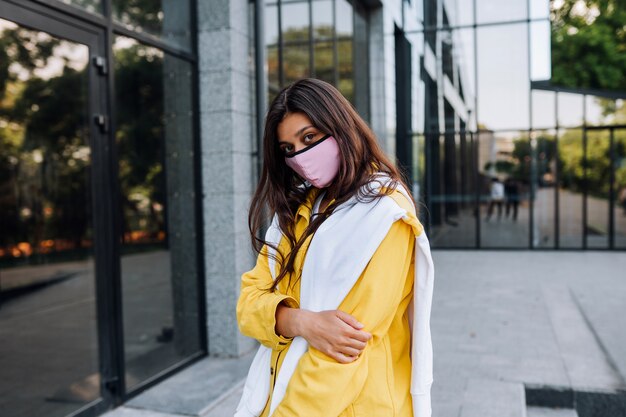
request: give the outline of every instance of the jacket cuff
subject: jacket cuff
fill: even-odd
[[[277,350],[283,350],[293,339],[293,337],[286,337],[277,333],[276,330],[276,311],[279,304],[284,301],[287,306],[293,308],[299,308],[299,304],[296,299],[288,295],[282,294],[275,294],[278,296],[275,297],[271,306],[271,319],[270,328],[268,329],[269,335],[273,345],[273,348]]]

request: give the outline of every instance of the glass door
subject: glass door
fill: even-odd
[[[0,2],[0,341],[0,407],[3,417],[88,415],[109,407],[113,397],[110,380],[116,371],[112,364],[107,332],[110,327],[103,322],[103,306],[111,303],[106,278],[113,263],[107,251],[105,204],[106,188],[105,135],[106,128],[101,91],[105,81],[100,79],[99,56],[103,46],[101,34],[41,13],[36,4],[25,7],[9,2]]]

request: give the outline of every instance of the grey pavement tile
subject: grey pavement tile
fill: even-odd
[[[486,379],[470,378],[464,396],[464,400],[460,416],[463,417],[525,417],[525,397],[523,385],[519,383],[515,383]]]

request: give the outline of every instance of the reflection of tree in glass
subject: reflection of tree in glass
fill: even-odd
[[[0,213],[0,228],[4,231],[0,236],[0,247],[5,247],[6,254],[21,255],[6,247],[21,244],[30,248],[24,255],[44,253],[61,249],[76,249],[90,243],[90,198],[87,177],[90,155],[87,145],[86,116],[86,47],[59,40],[40,32],[5,25],[0,35]],[[69,90],[72,94],[58,94]]]
[[[309,53],[309,43],[300,41],[308,37],[308,27],[292,28],[282,33],[284,46],[283,53],[283,67],[285,82],[289,83],[298,79],[310,76],[312,72],[310,68]],[[333,27],[326,25],[318,25],[313,28],[315,77],[335,85],[335,78]],[[340,36],[336,45],[337,49],[338,64],[336,69],[339,77],[339,85],[336,86],[349,101],[353,102],[354,94],[352,51],[352,37]],[[271,53],[267,54],[269,74],[277,74],[278,62],[278,55],[277,50],[270,48]]]
[[[588,130],[587,134],[586,183],[585,179],[585,163],[583,153],[581,129],[569,129],[559,138],[559,145],[562,170],[562,180],[563,186],[577,192],[582,192],[586,184],[588,194],[608,199],[610,188],[610,179],[611,167],[609,130],[598,131]],[[616,161],[615,172],[615,186],[617,190],[626,185],[626,130],[614,130],[615,148],[614,147]]]
[[[586,181],[581,129],[567,129],[560,135],[558,145],[558,158],[560,170],[559,177],[559,183],[561,187],[574,192],[582,193],[586,186],[588,194],[601,198],[609,199],[611,170],[610,143],[609,130],[587,130],[587,140]],[[523,182],[528,182],[531,177],[531,152],[530,141],[525,138],[514,139],[514,149],[509,160],[499,160],[495,162],[495,169],[497,173],[505,174]],[[538,185],[549,185],[547,177],[554,179],[557,154],[556,138],[552,135],[543,132],[536,138],[535,149],[535,179]],[[614,134],[615,180],[615,190],[619,190],[626,186],[626,129],[616,129]],[[493,164],[487,163],[484,168],[487,172]]]
[[[582,88],[593,88],[626,91],[626,30],[626,10],[623,0],[563,0],[559,2],[551,2],[552,40],[552,80],[553,84]]]
[[[102,5],[101,0],[60,0],[68,4],[71,4],[85,9],[91,12],[96,12],[100,13]]]
[[[118,146],[119,176],[123,215],[123,229],[125,242],[148,241],[163,241],[165,229],[164,215],[165,199],[163,131],[163,54],[158,50],[133,43],[126,48],[115,48],[115,75],[117,119],[116,137]]]
[[[115,18],[126,26],[136,29],[140,29],[152,34],[161,34],[162,29],[163,15],[161,1],[149,0],[114,0],[112,1]]]

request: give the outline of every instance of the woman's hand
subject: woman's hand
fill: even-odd
[[[368,340],[372,337],[370,333],[360,330],[365,326],[354,317],[349,314],[339,310],[331,310],[316,312],[289,307],[282,301],[277,307],[276,314],[276,332],[286,337],[302,336],[310,345],[341,363],[348,363],[354,361],[366,346]]]
[[[368,340],[373,336],[365,331],[361,330],[364,326],[354,317],[340,310],[330,310],[319,312],[313,312],[306,310],[300,310],[299,325],[299,334],[306,339],[310,345],[341,363],[349,363],[357,359],[360,354],[366,346]]]

